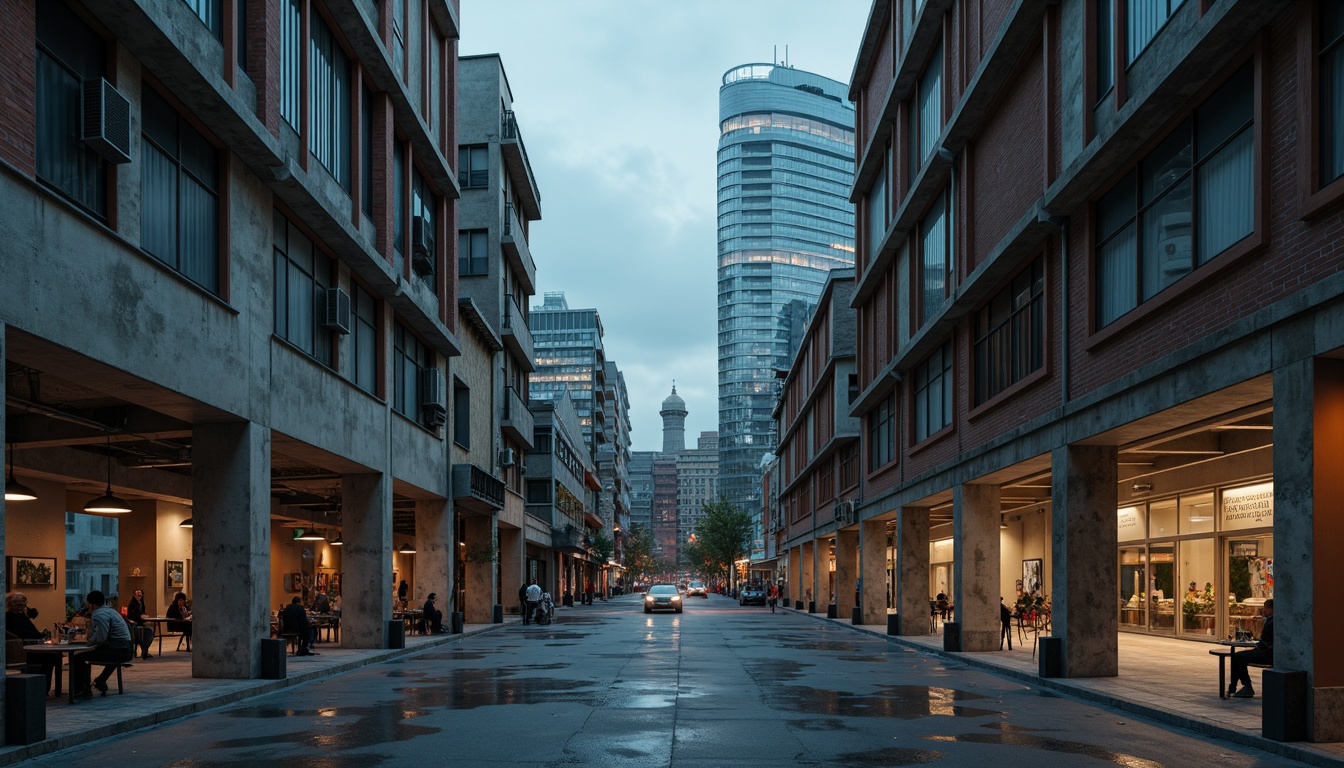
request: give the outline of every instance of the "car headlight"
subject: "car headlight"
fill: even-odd
[[[681,599],[681,594],[676,594],[678,595],[673,595],[671,599],[674,601],[677,601]]]
[[[644,598],[646,602],[652,602],[654,599],[653,595],[647,594],[644,597]]]

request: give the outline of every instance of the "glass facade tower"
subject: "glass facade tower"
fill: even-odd
[[[785,66],[750,64],[733,68],[724,75],[720,91],[720,137],[718,151],[718,330],[720,493],[740,509],[759,509],[761,460],[777,442],[771,414],[776,395],[775,370],[789,367],[830,270],[854,265],[854,207],[849,198],[854,169],[854,107],[847,99],[847,84]]]
[[[529,318],[529,328],[533,336],[535,369],[530,375],[530,394],[533,399],[557,399],[564,392],[568,391],[576,409],[590,456],[596,456],[597,450],[609,437],[599,422],[604,422],[605,354],[603,346],[604,331],[596,309],[569,309],[563,292],[546,292],[542,306],[533,306]]]

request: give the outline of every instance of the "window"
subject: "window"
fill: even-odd
[[[1249,63],[1227,81],[1183,123],[1097,203],[1095,216],[1098,236],[1096,249],[1097,327],[1105,327],[1253,232],[1255,191],[1253,111],[1254,89],[1252,68]]]
[[[280,0],[280,82],[279,93],[281,117],[295,130],[299,129],[300,114],[302,35],[302,0]]]
[[[1115,85],[1114,48],[1114,0],[1096,0],[1095,10],[1096,16],[1096,94],[1099,99],[1109,93]]]
[[[277,210],[273,214],[274,286],[274,322],[276,335],[282,338],[329,367],[333,364],[333,341],[331,331],[322,326],[326,290],[334,285],[334,269],[331,260],[316,250],[313,243]]]
[[[350,63],[326,23],[315,15],[311,20],[309,149],[315,159],[330,172],[334,179],[346,190],[350,190],[350,130],[351,84]]]
[[[952,353],[951,343],[947,342],[914,371],[913,409],[914,413],[914,442],[918,443],[951,424],[953,400]]]
[[[438,261],[438,252],[435,240],[437,199],[422,175],[417,169],[413,175],[411,210],[412,215],[421,221],[421,231],[425,239],[428,256],[426,266],[416,269],[415,273],[430,289],[435,289]]]
[[[920,224],[919,235],[920,258],[918,262],[919,322],[921,326],[932,318],[936,311],[950,294],[953,281],[953,261],[951,251],[951,218],[948,214],[948,195],[944,193],[938,197]]]
[[[942,88],[941,79],[943,51],[940,43],[935,50],[919,82],[915,98],[910,108],[910,147],[911,157],[909,165],[910,178],[912,182],[928,157],[932,154],[941,135],[942,121]]]
[[[223,0],[182,0],[207,27],[217,39],[221,39],[222,31],[221,8]]]
[[[367,85],[361,85],[361,161],[362,169],[361,180],[362,192],[361,208],[366,216],[373,217],[373,197],[374,193],[373,176],[372,95]]]
[[[1128,0],[1127,5],[1126,32],[1127,32],[1126,63],[1133,63],[1146,48],[1169,18],[1180,6],[1184,0]]]
[[[393,68],[397,76],[404,79],[406,67],[406,36],[405,32],[406,14],[406,0],[390,0],[386,6],[392,15],[393,51]]]
[[[422,399],[420,389],[422,369],[430,367],[431,350],[398,321],[393,331],[393,365],[394,383],[393,410],[421,424],[419,408]]]
[[[464,448],[470,449],[471,443],[471,421],[470,390],[468,386],[460,380],[455,378],[454,382],[453,401],[454,411],[453,436],[454,442]]]
[[[378,304],[372,294],[355,284],[352,289],[352,319],[354,327],[351,338],[352,377],[355,385],[375,396],[378,392]]]
[[[1336,2],[1322,2],[1318,5],[1320,30],[1319,48],[1320,148],[1320,182],[1322,186],[1344,175],[1344,4]]]
[[[459,276],[482,275],[488,274],[488,230],[482,229],[464,230],[459,232],[458,261]]]
[[[540,504],[550,504],[552,500],[551,495],[551,481],[548,479],[540,480],[528,480],[525,485],[526,503],[535,505]]]
[[[885,177],[885,168],[879,172],[870,189],[867,198],[867,213],[869,228],[869,259],[875,258],[877,251],[881,244],[886,228],[886,213],[887,209]]]
[[[141,248],[213,294],[219,291],[219,243],[218,152],[202,135],[185,122],[147,82],[142,89],[142,127],[141,164],[142,199]]]
[[[843,491],[858,484],[858,444],[857,441],[850,443],[840,450],[840,490]]]
[[[469,147],[460,147],[458,155],[458,170],[459,184],[463,189],[487,187],[488,183],[488,146],[471,146]]]
[[[1037,258],[1030,267],[1017,275],[1007,287],[992,298],[988,304],[977,313],[975,329],[975,404],[982,404],[1043,366],[1045,335],[1044,324],[1044,277],[1043,258]]]
[[[551,447],[552,431],[550,427],[536,426],[534,429],[534,447],[531,452],[534,454],[547,454],[551,453]]]
[[[869,472],[875,471],[889,463],[895,458],[895,394],[891,393],[869,415],[868,445],[869,449]]]
[[[62,195],[100,218],[107,218],[107,163],[78,139],[82,108],[80,85],[83,80],[103,77],[106,52],[103,40],[62,2],[37,3],[36,66],[36,177]]]
[[[394,267],[398,273],[402,272],[406,250],[406,202],[405,179],[405,161],[404,144],[396,140],[393,144],[393,180],[394,190],[393,231]]]

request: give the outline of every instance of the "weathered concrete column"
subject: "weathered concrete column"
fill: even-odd
[[[927,635],[931,633],[929,613],[929,512],[928,508],[904,507],[899,511],[897,530],[897,569],[896,602],[900,620],[900,635]]]
[[[859,526],[859,568],[861,587],[861,623],[866,624],[885,624],[887,611],[886,540],[886,520],[865,520]]]
[[[344,570],[342,585],[342,646],[350,648],[386,648],[387,622],[391,619],[392,519],[392,479],[377,473],[342,476],[345,541],[342,559]]]
[[[1052,529],[1053,533],[1051,573],[1052,635],[1063,638],[1063,677],[1102,677],[1118,675],[1118,617],[1113,598],[1118,564],[1116,512],[1117,508],[1117,449],[1110,446],[1069,445],[1052,451]]]
[[[810,611],[817,599],[817,585],[816,576],[817,572],[816,561],[817,542],[812,540],[802,542],[800,557],[802,572],[802,578],[800,584],[800,594],[799,599],[803,601],[803,611]]]
[[[502,582],[501,586],[505,613],[522,613],[517,598],[518,589],[525,583],[526,571],[525,546],[526,544],[523,530],[515,528],[500,528],[498,533],[499,537],[499,553]]]
[[[1274,469],[1275,635],[1275,669],[1307,671],[1307,739],[1316,742],[1344,742],[1344,656],[1339,655],[1339,639],[1344,633],[1344,616],[1335,605],[1344,588],[1344,518],[1344,466],[1338,446],[1344,445],[1344,364],[1337,360],[1305,359],[1275,369],[1273,384]]]
[[[797,602],[803,599],[802,553],[801,546],[793,546],[788,551],[788,580],[785,598],[790,608]]]
[[[452,605],[451,574],[453,563],[453,516],[446,499],[417,500],[415,504],[416,552],[413,563],[415,592],[412,602],[413,607],[420,607],[431,592],[437,594],[436,607],[445,614],[445,625],[449,613],[457,609]]]
[[[260,676],[261,641],[270,636],[269,589],[271,575],[270,554],[270,487],[271,437],[269,429],[251,422],[197,423],[192,431],[192,518],[192,595],[194,620],[192,670],[193,677],[251,679]]]
[[[837,610],[839,618],[850,620],[857,603],[855,597],[858,584],[858,557],[859,533],[857,529],[838,531],[836,535],[836,571],[835,586]]]
[[[954,567],[957,573],[954,591],[955,616],[961,631],[961,650],[966,651],[998,651],[1001,632],[999,600],[1002,593],[1000,559],[1000,494],[998,485],[978,484],[963,484],[954,489]]]
[[[6,504],[2,495],[0,498],[0,555],[7,556],[5,533],[6,527]],[[6,360],[6,324],[0,320],[0,364]],[[5,409],[0,407],[0,436],[5,436],[7,427]],[[0,376],[0,402],[7,394],[7,376]],[[4,686],[0,686],[0,712],[5,712]],[[5,657],[5,650],[0,648],[0,661],[9,662]]]
[[[465,563],[465,572],[462,576],[465,589],[465,604],[462,608],[466,622],[475,624],[490,623],[495,594],[494,587],[495,565],[493,560],[478,560],[495,542],[494,517],[487,515],[465,515],[460,518],[463,522],[465,549],[472,555]]]

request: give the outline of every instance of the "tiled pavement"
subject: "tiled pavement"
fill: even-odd
[[[1040,679],[1030,637],[1011,651],[980,653],[944,653],[941,636],[887,637],[885,625],[852,626],[848,620],[826,620],[823,614],[802,614],[881,638],[896,646],[946,658],[950,662],[975,667],[1227,741],[1275,753],[1310,764],[1344,768],[1344,744],[1279,743],[1261,737],[1261,698],[1221,700],[1217,694],[1217,660],[1208,654],[1208,644],[1124,633],[1119,634],[1119,677],[1091,679]],[[113,677],[109,695],[69,706],[64,698],[47,700],[47,739],[35,745],[0,747],[0,766],[214,708],[500,628],[519,619],[510,616],[504,625],[468,625],[462,635],[408,636],[405,650],[353,650],[320,643],[318,657],[287,657],[287,680],[215,680],[190,677],[190,653],[168,649],[150,661],[138,661],[125,674],[126,694],[117,696]],[[1260,670],[1250,670],[1259,692]]]

